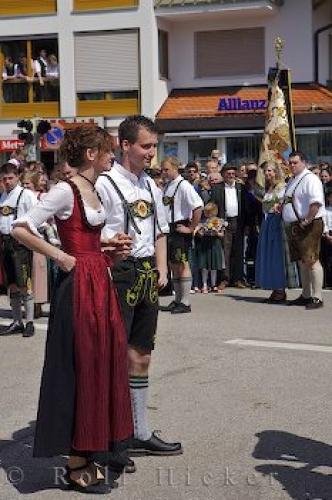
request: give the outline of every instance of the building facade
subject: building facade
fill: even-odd
[[[332,95],[327,86],[332,82],[332,5],[330,0],[157,0],[31,0],[27,2],[12,0],[0,4],[0,62],[2,67],[0,93],[0,159],[4,160],[17,145],[17,120],[36,117],[51,119],[55,130],[43,142],[44,159],[54,160],[62,129],[75,120],[96,121],[116,134],[118,125],[125,115],[139,112],[156,118],[161,132],[159,156],[176,153],[184,162],[194,158],[205,160],[212,149],[220,149],[224,160],[236,157],[256,157],[264,124],[264,104],[267,94],[266,80],[269,68],[275,64],[274,40],[278,35],[286,42],[281,62],[292,70],[295,118],[299,146],[306,150],[311,158],[332,159]]]

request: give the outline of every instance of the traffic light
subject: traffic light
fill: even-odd
[[[43,135],[47,133],[52,127],[49,121],[45,120],[40,120],[37,126],[37,130],[36,128],[38,134]]]
[[[32,121],[28,120],[21,120],[17,123],[17,127],[23,131],[18,134],[18,139],[24,141],[25,144],[32,144],[34,141],[34,137],[32,133],[31,132],[33,129],[33,125]]]

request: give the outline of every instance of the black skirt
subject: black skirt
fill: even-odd
[[[37,457],[49,457],[63,454],[68,455],[71,451],[74,418],[75,396],[74,347],[74,331],[72,322],[73,298],[73,273],[66,273],[59,271],[56,287],[56,291],[51,302],[50,314],[46,346],[45,360],[42,377],[33,455]]]

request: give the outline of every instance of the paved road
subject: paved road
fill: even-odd
[[[182,440],[185,452],[180,457],[136,458],[138,472],[120,479],[120,486],[111,496],[117,500],[231,500],[332,499],[332,428],[331,421],[332,337],[331,318],[332,292],[325,292],[325,308],[317,311],[262,304],[262,297],[267,294],[260,291],[227,289],[223,296],[193,296],[193,314],[176,316],[161,312],[157,347],[153,361],[149,410],[153,428],[162,430],[162,438]],[[16,336],[0,338],[0,384],[1,418],[0,441],[0,500],[20,499],[22,493],[28,499],[80,498],[79,494],[69,493],[53,488],[54,466],[63,465],[63,460],[37,460],[31,458],[31,447],[45,337],[46,322],[44,318],[38,321],[38,332],[31,340]],[[298,292],[292,291],[290,296],[295,298]],[[1,299],[2,309],[7,304]]]

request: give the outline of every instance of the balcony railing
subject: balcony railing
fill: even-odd
[[[9,80],[2,80],[0,88],[0,119],[40,116],[41,117],[55,117],[59,116],[59,78],[43,78],[43,85],[40,85],[39,78],[31,77],[25,78],[13,78]]]
[[[56,13],[57,9],[57,0],[11,0],[7,1],[0,1],[0,17],[10,17],[27,16],[40,15],[51,14]]]
[[[73,0],[73,8],[74,12],[87,11],[108,10],[119,9],[134,8],[139,5],[139,0]]]

